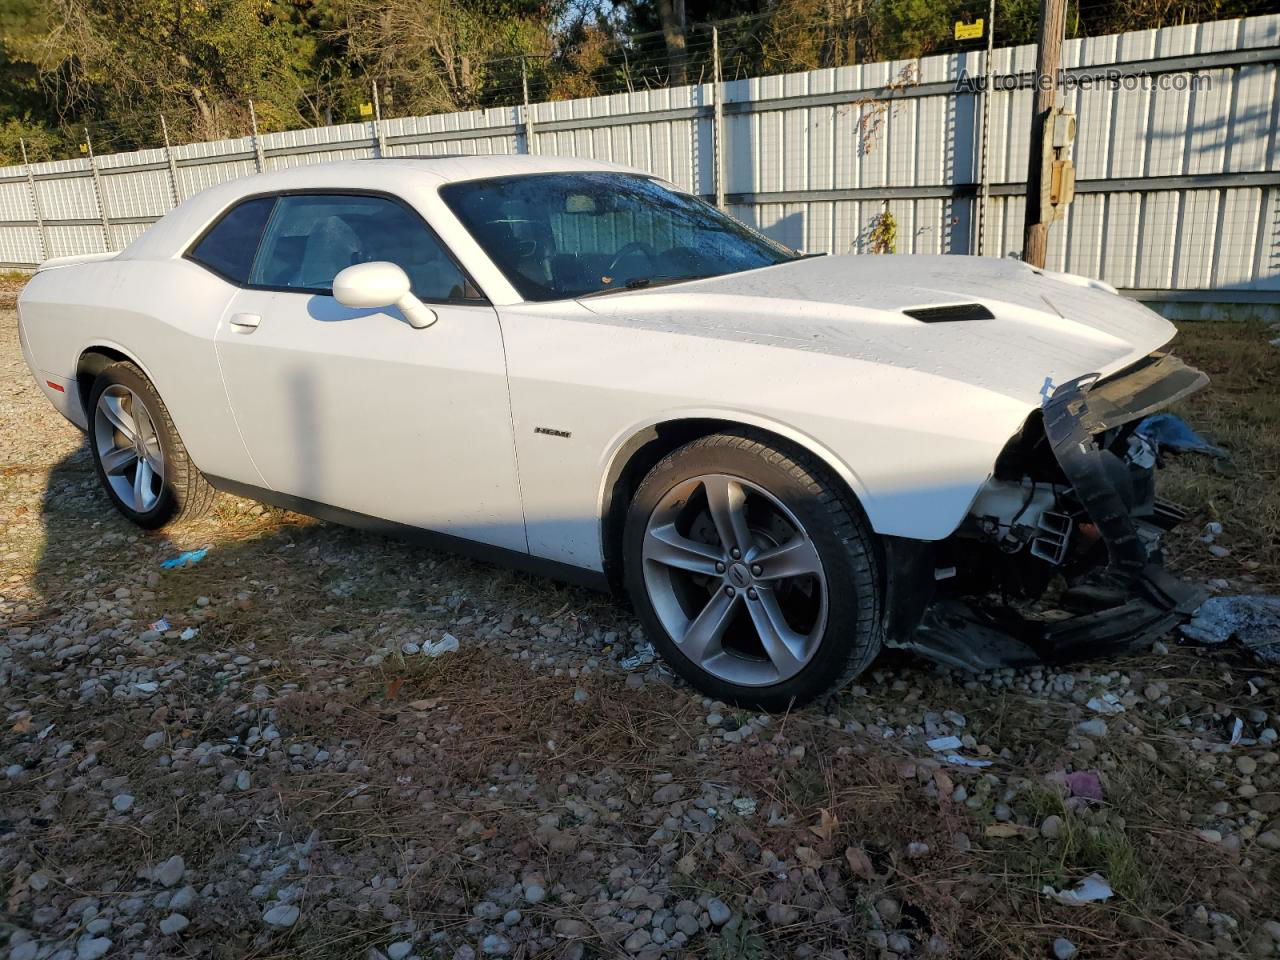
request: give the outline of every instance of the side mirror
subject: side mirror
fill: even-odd
[[[409,278],[402,268],[392,262],[374,261],[354,265],[344,269],[333,279],[332,292],[336,300],[345,306],[360,309],[372,309],[396,306],[413,328],[427,328],[438,320],[436,313],[413,295]]]

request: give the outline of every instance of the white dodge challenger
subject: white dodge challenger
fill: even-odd
[[[678,673],[713,697],[776,709],[812,698],[863,670],[884,643],[917,646],[949,662],[981,664],[984,656],[1046,658],[1166,629],[1193,603],[1192,592],[1160,569],[1159,536],[1180,513],[1153,493],[1154,449],[1133,428],[1144,415],[1203,385],[1207,378],[1159,350],[1176,332],[1166,320],[1094,280],[1045,272],[1015,261],[951,256],[801,256],[654,176],[599,161],[517,156],[356,161],[291,169],[235,180],[192,196],[121,252],[48,261],[19,297],[20,335],[26,360],[52,405],[87,433],[100,481],[116,510],[146,529],[197,516],[220,489],[340,522],[413,537],[597,585],[625,589],[654,643]]]

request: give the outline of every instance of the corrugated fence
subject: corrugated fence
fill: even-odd
[[[181,199],[215,183],[269,169],[348,158],[534,152],[599,158],[641,167],[710,199],[720,189],[731,212],[785,243],[808,251],[861,252],[877,216],[892,213],[898,253],[978,253],[977,216],[983,153],[981,81],[985,59],[981,51],[723,83],[718,124],[712,84],[545,103],[443,115],[389,119],[119,154],[0,169],[0,265],[27,266],[51,257],[121,248]],[[1077,112],[1077,198],[1050,234],[1049,267],[1100,278],[1147,299],[1280,302],[1280,14],[1067,41],[1064,104]],[[993,58],[987,162],[989,197],[982,253],[1001,256],[1020,250],[1034,47],[999,48]]]

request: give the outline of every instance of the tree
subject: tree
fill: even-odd
[[[301,72],[307,68],[306,44],[299,45],[287,18],[289,11],[270,0],[52,0],[49,6],[50,31],[41,46],[39,67],[60,121],[111,118],[117,127],[111,132],[126,140],[144,132],[153,133],[159,112],[167,112],[180,135],[210,140],[242,131],[249,98],[261,103],[263,115],[274,122],[295,124],[302,119],[298,106]]]

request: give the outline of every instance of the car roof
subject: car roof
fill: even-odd
[[[317,190],[375,191],[409,198],[427,189],[434,190],[447,183],[506,176],[568,172],[607,172],[646,175],[644,171],[599,160],[569,157],[518,155],[449,155],[445,156],[365,159],[309,164],[240,177],[207,188],[183,201],[118,255],[123,259],[145,259],[171,256],[183,249],[217,216],[241,198],[278,192]]]

